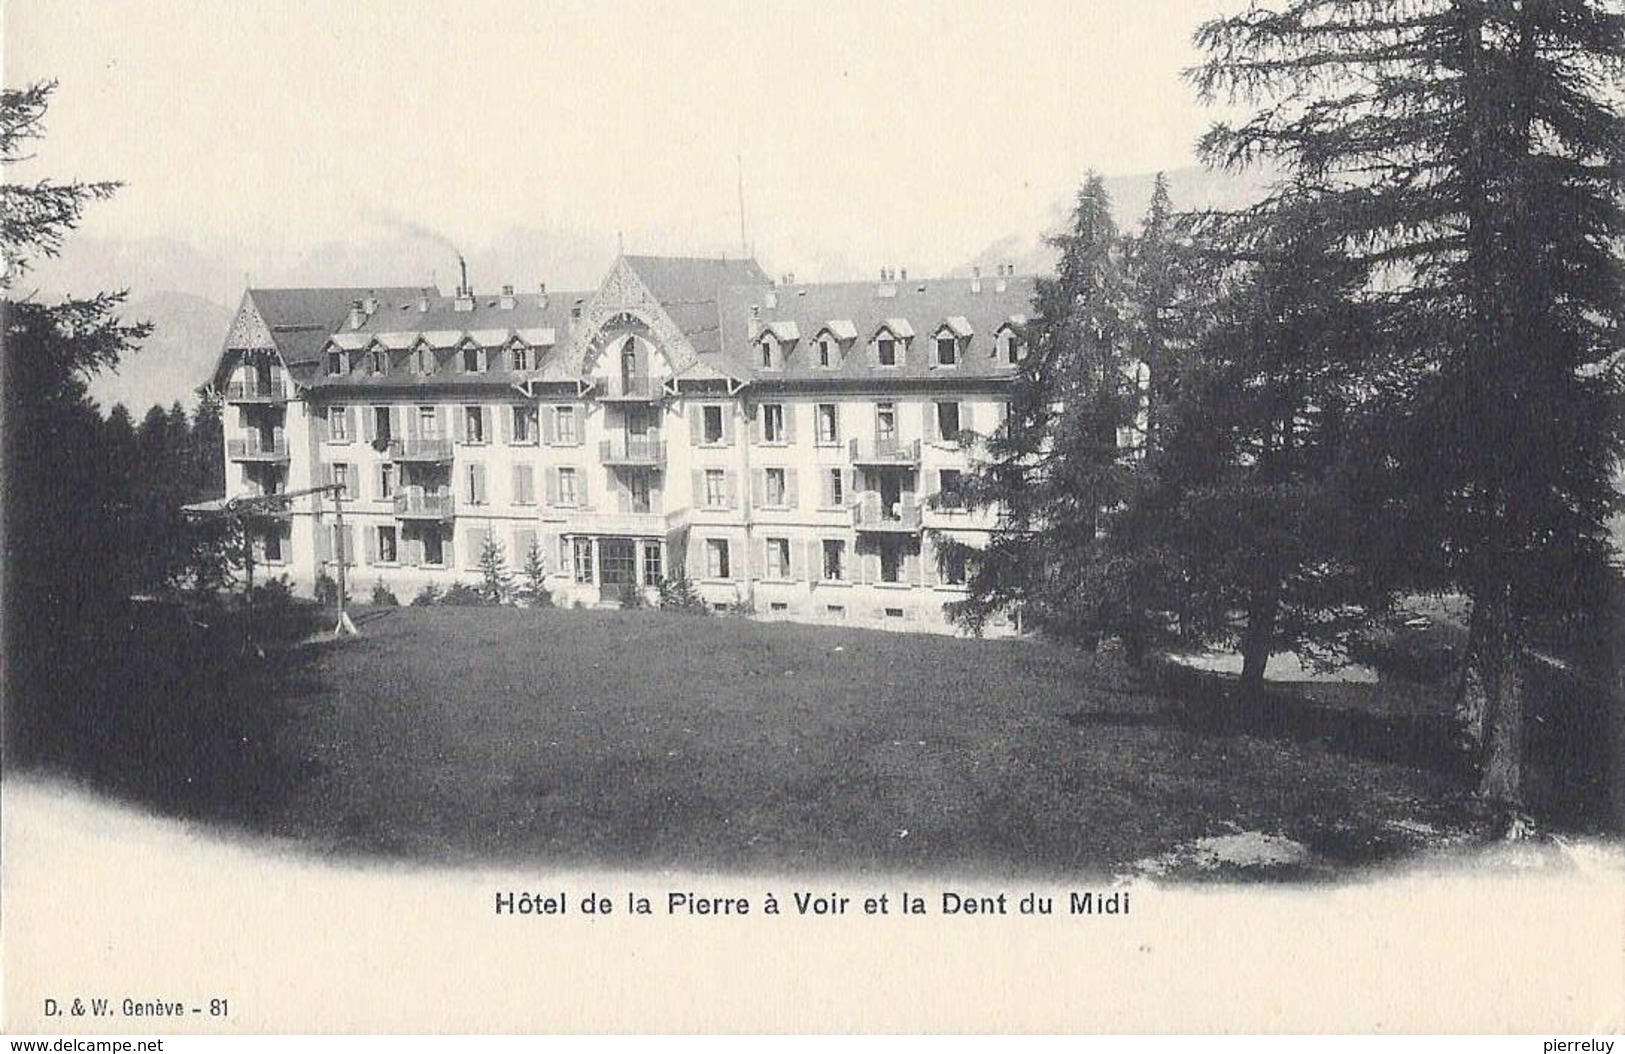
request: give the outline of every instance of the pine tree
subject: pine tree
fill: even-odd
[[[535,608],[552,606],[551,594],[546,584],[546,573],[543,553],[539,541],[533,537],[524,557],[524,563],[522,568],[523,584],[520,591],[522,598],[527,606]]]
[[[1103,511],[1121,503],[1128,489],[1133,453],[1119,441],[1134,425],[1140,395],[1131,353],[1132,317],[1123,242],[1111,214],[1111,203],[1100,176],[1091,173],[1078,195],[1070,229],[1049,239],[1061,253],[1056,276],[1038,281],[1026,357],[1017,378],[1006,424],[988,440],[989,460],[969,478],[962,497],[971,505],[999,507],[1004,520],[985,548],[973,550],[943,534],[934,535],[941,563],[966,561],[967,598],[946,607],[950,617],[976,632],[997,612],[1015,609],[1027,626],[1090,644],[1119,627],[1124,609],[1120,599],[1102,594],[1098,537]]]
[[[485,603],[495,605],[508,602],[513,594],[512,574],[507,567],[505,549],[493,531],[486,531],[477,564],[481,577],[479,593]]]
[[[5,592],[6,728],[9,744],[50,705],[70,697],[82,672],[87,626],[106,621],[131,589],[129,569],[121,557],[124,538],[114,511],[126,500],[118,467],[100,451],[107,428],[87,394],[88,379],[115,364],[148,333],[149,326],[123,323],[117,316],[124,296],[114,291],[52,302],[16,289],[34,258],[55,255],[89,203],[112,196],[116,183],[17,181],[9,170],[0,182],[0,249],[7,265],[0,286],[4,328],[4,485]],[[8,168],[26,157],[31,144],[43,136],[43,119],[54,84],[0,90],[0,163]]]
[[[1625,446],[1618,415],[1620,334],[1625,312],[1619,248],[1625,233],[1620,174],[1625,168],[1625,126],[1611,92],[1625,51],[1625,17],[1600,0],[1418,0],[1404,5],[1363,0],[1300,0],[1207,23],[1197,35],[1209,58],[1191,76],[1204,97],[1259,104],[1241,124],[1214,126],[1201,143],[1207,161],[1233,167],[1273,158],[1317,197],[1347,252],[1374,270],[1370,293],[1391,309],[1395,354],[1368,377],[1386,431],[1394,502],[1405,511],[1403,545],[1417,588],[1459,588],[1473,605],[1470,668],[1485,697],[1480,793],[1508,803],[1519,800],[1524,712],[1521,665],[1529,635],[1540,620],[1583,611],[1606,576],[1606,516],[1617,500],[1609,478]]]

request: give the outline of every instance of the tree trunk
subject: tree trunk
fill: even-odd
[[[1250,607],[1241,640],[1241,650],[1243,661],[1241,676],[1241,686],[1244,697],[1255,698],[1262,692],[1266,667],[1273,650],[1275,612],[1273,603],[1259,599]]]
[[[1493,598],[1474,604],[1475,619],[1481,617],[1479,638],[1473,659],[1484,694],[1482,759],[1478,791],[1481,797],[1511,806],[1521,806],[1524,692],[1521,664],[1521,644],[1504,589]]]

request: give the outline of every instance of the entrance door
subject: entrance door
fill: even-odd
[[[883,470],[880,474],[879,487],[882,518],[890,520],[900,518],[900,504],[902,500],[902,486],[897,473]]]
[[[600,563],[600,599],[611,600],[618,599],[622,585],[635,584],[637,580],[637,554],[635,540],[622,538],[600,538],[598,544]]]

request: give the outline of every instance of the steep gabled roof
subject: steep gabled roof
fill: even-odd
[[[214,381],[217,385],[230,368],[233,354],[250,348],[236,339],[243,331],[268,331],[271,342],[295,382],[306,385],[315,374],[320,355],[328,337],[347,315],[354,301],[370,297],[387,298],[417,295],[417,289],[405,287],[368,288],[337,287],[333,288],[251,288],[246,292],[236,320],[227,336],[215,368]]]
[[[716,303],[720,289],[733,286],[770,285],[772,281],[754,260],[742,259],[688,257],[625,256],[625,260],[654,297],[662,304]]]

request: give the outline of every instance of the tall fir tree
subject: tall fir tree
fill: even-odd
[[[1259,106],[1251,118],[1214,127],[1202,140],[1207,161],[1233,167],[1272,158],[1319,197],[1347,253],[1373,268],[1372,294],[1392,309],[1395,354],[1369,377],[1390,442],[1385,460],[1408,535],[1397,549],[1418,588],[1458,588],[1471,602],[1470,680],[1482,686],[1480,793],[1493,800],[1519,802],[1524,719],[1523,656],[1531,631],[1543,619],[1574,614],[1590,605],[1607,573],[1606,517],[1618,501],[1610,480],[1625,443],[1615,405],[1620,389],[1621,324],[1625,319],[1619,248],[1625,235],[1625,127],[1613,92],[1625,53],[1625,15],[1605,0],[1300,0],[1211,21],[1197,33],[1208,60],[1191,74],[1202,96]]]

